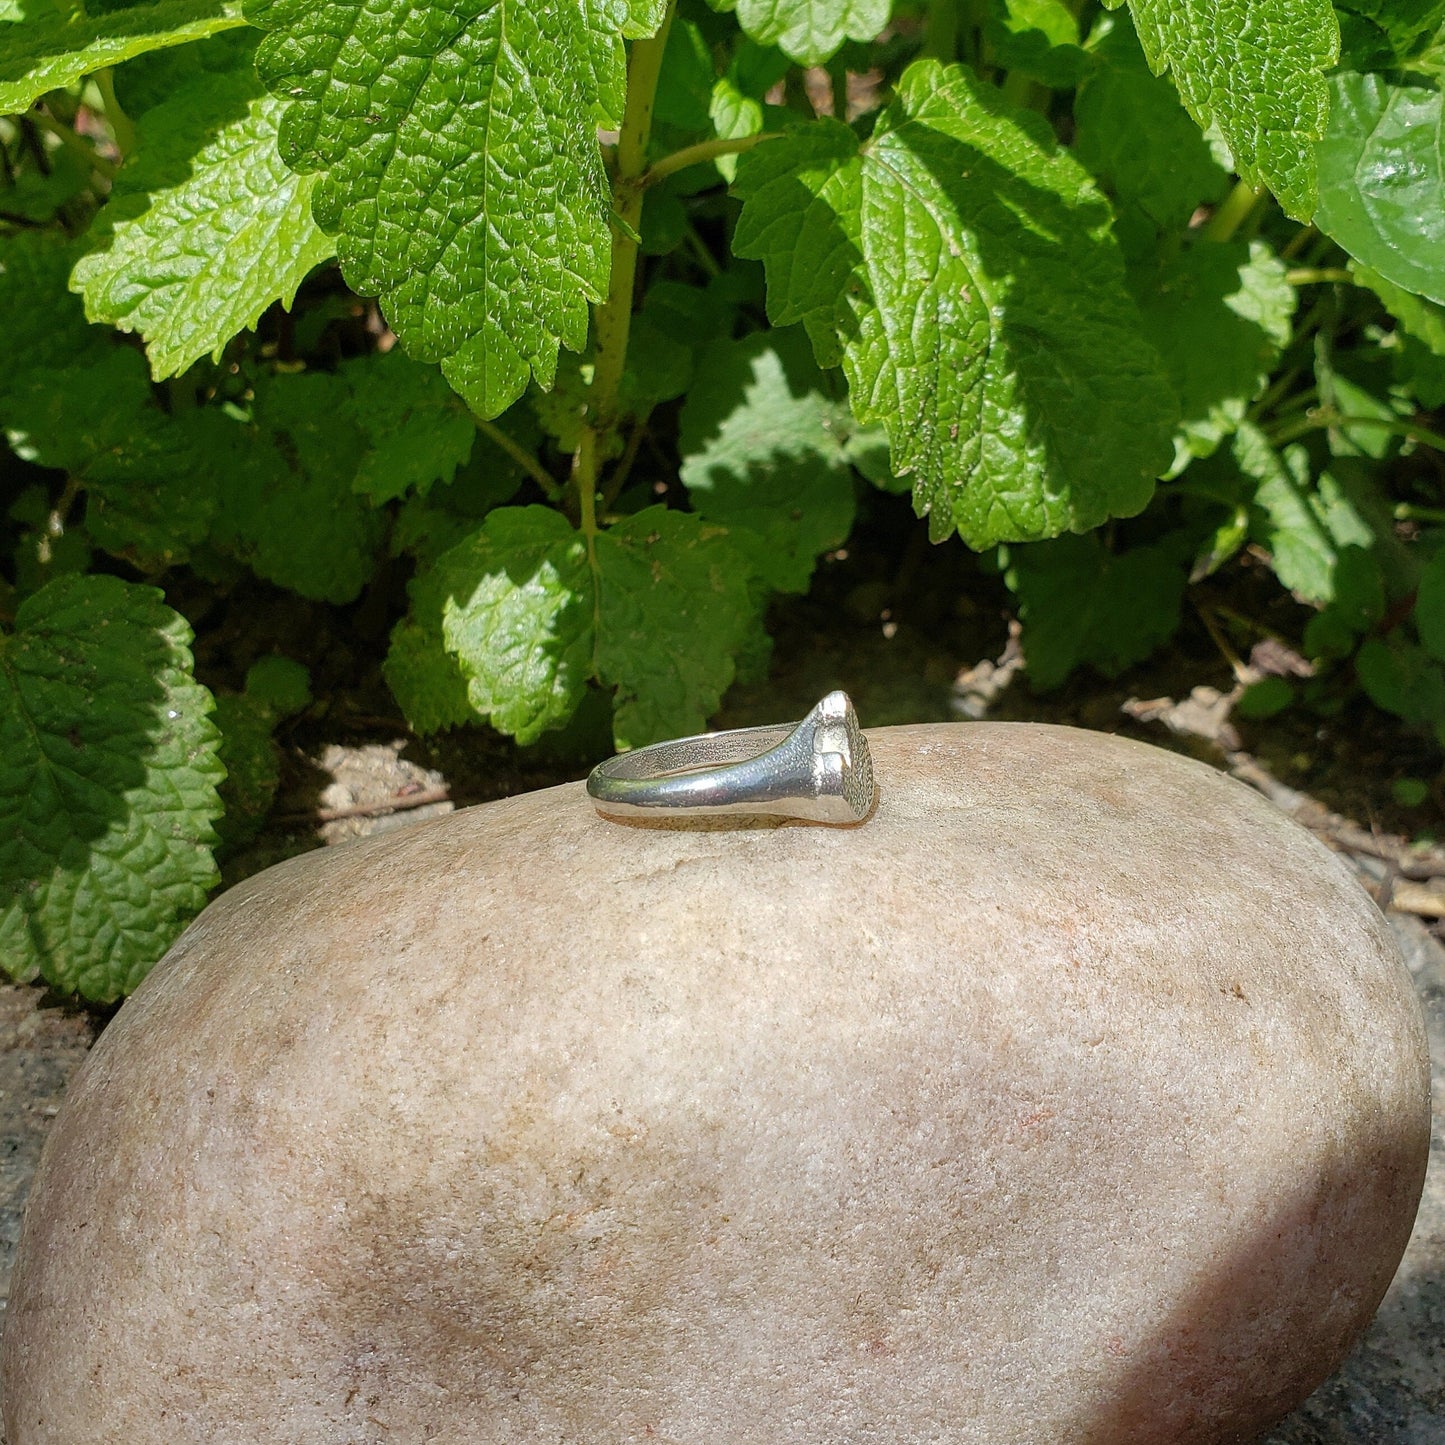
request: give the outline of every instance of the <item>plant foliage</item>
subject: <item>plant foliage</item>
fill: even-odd
[[[256,833],[278,783],[275,729],[312,704],[305,670],[277,655],[202,685],[182,613],[209,598],[282,590],[304,608],[352,608],[379,639],[392,698],[419,733],[484,721],[526,745],[570,724],[590,695],[604,703],[622,748],[703,728],[735,677],[765,657],[768,599],[803,592],[876,492],[909,494],[932,539],[981,551],[1014,594],[1032,685],[1049,689],[1084,667],[1114,676],[1161,647],[1224,579],[1249,577],[1281,605],[1268,626],[1303,659],[1304,683],[1268,679],[1245,695],[1242,713],[1338,709],[1356,694],[1445,745],[1445,503],[1435,409],[1445,404],[1445,180],[1440,153],[1445,1],[879,0],[170,0],[0,0],[0,295],[12,357],[0,375],[8,549],[0,592],[0,726],[5,739],[0,924],[10,971],[104,1000],[132,988],[216,881],[215,857]]]

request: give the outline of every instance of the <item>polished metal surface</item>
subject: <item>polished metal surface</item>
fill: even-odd
[[[735,815],[770,816],[833,824],[855,824],[865,820],[874,806],[876,786],[868,747],[849,697],[839,690],[825,696],[801,722],[706,734],[657,744],[615,756],[593,769],[586,786],[599,811],[608,817],[664,819]]]

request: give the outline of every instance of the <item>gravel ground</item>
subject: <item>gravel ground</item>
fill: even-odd
[[[0,987],[0,1330],[8,1300],[10,1278],[25,1202],[49,1124],[56,1114],[69,1081],[100,1029],[94,1016],[59,1002],[39,988],[7,984]]]

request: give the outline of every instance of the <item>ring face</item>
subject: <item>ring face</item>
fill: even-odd
[[[871,810],[877,793],[870,752],[854,709],[845,692],[837,691],[826,696],[808,717],[820,719],[812,736],[818,794],[841,796],[849,810],[849,821],[861,821]]]
[[[677,818],[728,815],[769,816],[843,825],[861,823],[873,809],[877,791],[869,748],[850,700],[841,690],[826,695],[802,722],[708,734],[657,744],[614,757],[593,769],[586,786],[600,813],[610,817]]]

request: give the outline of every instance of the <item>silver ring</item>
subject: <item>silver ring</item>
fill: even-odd
[[[840,690],[826,695],[801,722],[712,733],[652,745],[610,758],[591,770],[586,789],[603,816],[659,819],[727,815],[771,816],[832,824],[856,824],[866,819],[875,804],[876,786],[869,750],[850,699]]]

